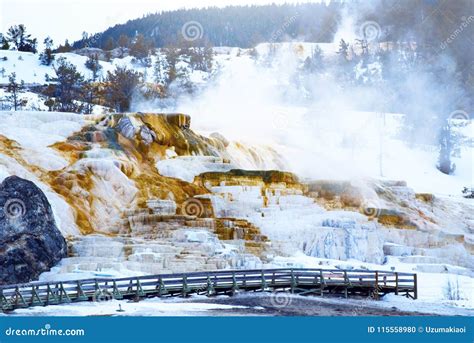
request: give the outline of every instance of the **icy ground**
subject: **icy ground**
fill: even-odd
[[[474,310],[470,309],[456,308],[442,303],[434,305],[432,302],[418,301],[415,307],[412,301],[398,296],[388,297],[380,301],[361,299],[323,298],[315,296],[306,297],[284,293],[256,293],[252,294],[242,293],[232,297],[222,296],[208,298],[204,296],[192,296],[188,298],[155,298],[142,300],[138,302],[119,300],[58,305],[17,310],[10,314],[0,314],[0,317],[8,315],[19,316],[248,316],[278,316],[282,315],[299,316],[309,315],[314,316],[363,316],[382,315],[388,316],[409,315],[453,315],[470,316],[474,315]]]

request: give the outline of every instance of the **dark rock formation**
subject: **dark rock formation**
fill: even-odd
[[[57,227],[54,219],[51,207],[45,195],[34,183],[11,175],[0,184],[0,284],[8,284],[28,282],[37,278],[43,272],[48,270],[67,255],[67,244]]]

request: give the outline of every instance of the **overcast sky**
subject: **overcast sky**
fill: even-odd
[[[94,33],[102,31],[111,26],[132,19],[140,17],[145,14],[174,9],[198,7],[236,5],[299,2],[317,2],[317,0],[302,0],[296,1],[286,0],[0,0],[0,30],[4,33],[12,25],[21,23],[25,24],[28,31],[41,42],[48,35],[54,39],[56,45],[63,42],[67,38],[71,41],[80,39],[82,32]]]

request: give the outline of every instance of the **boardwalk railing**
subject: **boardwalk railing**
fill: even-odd
[[[369,296],[376,299],[386,294],[391,293],[417,299],[417,274],[380,271],[324,269],[261,269],[259,270],[229,270],[175,274],[154,275],[113,279],[109,278],[100,278],[52,282],[35,282],[24,284],[0,286],[0,310],[6,312],[21,308],[85,301],[102,301],[114,299],[139,299],[149,297],[181,296],[185,297],[191,294],[205,294],[209,296],[220,294],[226,294],[231,295],[239,291],[288,292],[304,295],[317,295],[322,296],[336,294],[346,296]]]

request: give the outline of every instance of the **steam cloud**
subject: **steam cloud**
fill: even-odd
[[[411,70],[407,78],[399,78],[383,83],[364,83],[364,76],[379,79],[382,72],[381,63],[377,62],[356,66],[356,73],[360,74],[359,83],[342,86],[337,79],[339,57],[336,52],[341,37],[356,47],[354,40],[361,37],[359,21],[360,13],[353,15],[346,12],[341,15],[341,21],[332,44],[319,44],[323,51],[325,63],[329,66],[323,73],[301,78],[301,65],[317,44],[305,43],[290,43],[280,44],[275,56],[266,58],[270,53],[269,44],[263,44],[257,47],[259,57],[257,61],[248,56],[233,57],[231,63],[222,62],[224,66],[219,76],[201,92],[192,96],[181,97],[173,107],[159,109],[183,112],[192,115],[194,129],[203,133],[218,132],[233,140],[272,145],[289,161],[288,169],[310,178],[351,178],[363,176],[385,176],[400,178],[405,176],[396,172],[405,165],[421,163],[434,168],[436,153],[435,140],[440,118],[446,117],[454,110],[453,101],[464,95],[454,79],[440,83],[421,66]],[[454,73],[455,64],[448,54],[441,54],[436,62],[445,71]],[[395,70],[394,79],[400,67],[400,61],[388,61],[387,68]],[[156,105],[140,103],[139,110],[157,110]],[[420,152],[413,147],[432,152],[432,157],[420,159]],[[409,125],[401,126],[407,117]]]

